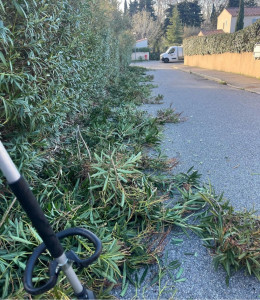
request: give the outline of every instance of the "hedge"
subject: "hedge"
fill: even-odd
[[[133,48],[132,50],[133,54],[135,52],[150,52],[150,48],[146,47],[141,47],[143,48]]]
[[[260,19],[257,22],[250,26],[244,29],[231,34],[227,33],[222,34],[218,34],[202,37],[192,37],[185,39],[183,43],[184,50],[185,56],[200,55],[219,54],[228,52],[232,53],[253,52],[254,46],[255,44],[260,42]]]

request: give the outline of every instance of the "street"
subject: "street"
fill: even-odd
[[[159,86],[154,91],[154,95],[160,94],[164,95],[163,104],[159,105],[144,105],[145,109],[150,113],[155,115],[158,109],[167,108],[171,105],[178,112],[183,112],[182,116],[188,120],[177,125],[167,123],[164,133],[165,137],[162,144],[165,154],[170,157],[177,157],[180,163],[175,172],[186,171],[192,166],[202,174],[204,181],[210,181],[219,193],[224,191],[225,195],[236,209],[250,209],[254,208],[260,212],[260,103],[260,95],[236,89],[190,74],[174,69],[178,64],[172,63],[166,64],[159,62],[143,62],[142,66],[154,69],[149,73],[154,75],[154,83]]]
[[[188,119],[178,124],[165,124],[164,137],[162,144],[162,150],[170,158],[178,158],[179,164],[173,173],[185,172],[192,166],[202,174],[202,180],[207,183],[211,183],[219,195],[223,191],[225,198],[229,199],[236,210],[251,209],[256,209],[256,213],[260,213],[260,95],[232,88],[225,85],[207,80],[201,77],[174,69],[175,64],[166,64],[159,62],[144,62],[137,65],[149,68],[149,74],[154,75],[154,84],[159,85],[154,90],[154,95],[164,94],[163,104],[147,104],[142,107],[154,116],[158,109],[167,108],[171,105],[178,112],[183,112],[182,116]],[[169,243],[165,251],[168,257],[168,261],[179,260],[182,264],[184,281],[173,285],[177,288],[176,299],[259,299],[260,293],[259,282],[255,277],[245,275],[243,271],[235,273],[231,278],[229,287],[226,286],[225,279],[226,274],[221,267],[215,272],[208,250],[202,246],[202,241],[192,233],[189,238],[185,235],[181,236],[184,242],[177,246]],[[173,283],[170,276],[162,280],[162,286],[165,285],[165,289],[160,298],[170,298],[173,292],[170,287]],[[138,293],[138,297],[153,298],[158,297],[158,286],[149,287],[146,292]],[[192,253],[195,255],[185,255],[185,253]]]

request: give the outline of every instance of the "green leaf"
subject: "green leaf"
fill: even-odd
[[[176,283],[180,282],[184,282],[188,279],[186,278],[181,278],[174,281]]]
[[[127,291],[129,285],[129,281],[127,281],[120,295],[122,297],[124,297]]]
[[[179,245],[183,243],[183,239],[172,238],[171,242],[172,241],[171,243],[175,245]]]
[[[238,258],[240,260],[246,256],[247,254],[247,252],[243,252]]]
[[[151,286],[158,282],[159,282],[160,278],[158,274],[153,278],[153,279],[150,284]]]
[[[144,281],[147,275],[149,267],[148,269],[148,267],[147,265],[140,279],[140,283],[139,281],[140,285],[144,282]]]
[[[126,192],[122,191],[122,194],[120,206],[123,207],[124,207],[125,201],[125,193]]]
[[[23,9],[21,5],[18,4],[16,0],[12,0],[13,3],[19,15],[21,15],[23,17],[27,18],[27,16]]]
[[[10,233],[10,238],[15,241],[22,243],[22,244],[33,245],[33,243],[27,240],[23,239],[19,237],[14,236],[11,234]]]
[[[127,265],[126,267],[126,262],[124,262],[123,273],[122,288],[123,289],[125,288],[126,280],[127,275],[126,277],[126,271]]]
[[[252,270],[249,262],[246,258],[246,263],[248,271],[250,275],[252,274]]]
[[[0,5],[1,9],[5,12],[5,10],[2,0],[0,0]]]
[[[180,279],[180,278],[183,273],[184,269],[181,267],[176,275],[176,279]]]
[[[2,62],[6,67],[7,65],[7,63],[5,58],[2,52],[0,50],[0,58]]]
[[[6,299],[6,298],[8,294],[8,288],[10,284],[9,278],[9,274],[7,273],[6,272],[5,279],[5,283],[3,289],[2,298],[5,299]]]

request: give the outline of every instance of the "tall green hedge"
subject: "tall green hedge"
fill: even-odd
[[[54,207],[56,212],[61,211],[62,222],[54,224],[54,230],[59,231],[66,226],[63,221],[70,222],[69,227],[77,226],[73,216],[69,217],[65,212],[75,211],[82,206],[82,212],[86,213],[85,205],[90,203],[86,195],[80,196],[73,195],[79,185],[80,179],[80,138],[82,123],[86,124],[84,129],[86,133],[91,119],[106,118],[97,110],[101,106],[106,113],[110,109],[105,106],[110,90],[119,86],[122,74],[127,68],[130,62],[133,40],[127,29],[127,22],[117,8],[117,2],[108,0],[0,0],[0,138],[23,175],[29,181],[35,195],[52,224],[59,219],[51,212]],[[40,240],[23,212],[6,185],[6,181],[0,175],[0,299],[7,299],[27,298],[22,286],[22,276],[29,253],[33,250]],[[55,289],[50,298],[63,298]],[[98,129],[93,133],[92,144],[98,139]],[[76,175],[68,176],[73,168],[77,165]],[[114,240],[106,234],[106,238],[110,239],[108,244]],[[13,237],[12,235],[23,236],[23,239]],[[102,266],[102,270],[106,271],[108,267]],[[98,237],[103,238],[101,232]],[[64,179],[64,184],[60,185]]]
[[[28,169],[41,168],[39,157],[43,157],[39,154],[55,146],[59,141],[60,131],[76,118],[78,114],[88,114],[90,109],[100,98],[105,96],[108,88],[112,83],[117,81],[121,69],[129,64],[133,42],[126,30],[126,26],[120,12],[107,1],[99,0],[95,1],[87,0],[82,1],[68,0],[0,0],[0,133],[0,139],[10,144],[10,150],[13,154],[14,159],[21,165],[21,161],[28,165]],[[26,145],[28,153],[34,153],[31,147],[32,141],[36,150],[35,155],[27,155],[25,149],[20,149]]]
[[[223,34],[217,34],[201,37],[192,37],[184,40],[183,44],[184,48],[184,52],[186,56],[198,55],[219,54],[229,52],[233,53],[252,52],[255,44],[260,42],[260,21],[258,21],[250,26],[244,29],[234,33],[230,34],[227,33]]]

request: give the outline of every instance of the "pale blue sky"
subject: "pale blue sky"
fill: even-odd
[[[120,9],[122,9],[123,11],[124,5],[125,0],[118,0],[118,1],[120,4]],[[127,2],[128,2],[128,1],[127,0]]]

